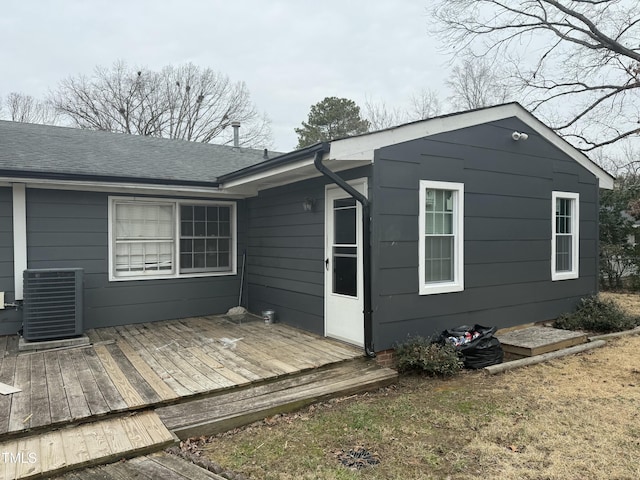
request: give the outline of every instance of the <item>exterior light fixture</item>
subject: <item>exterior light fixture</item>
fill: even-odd
[[[520,140],[524,141],[528,139],[528,134],[519,132],[518,131],[514,131],[511,135],[511,136],[514,141],[518,141]]]
[[[315,201],[313,198],[307,197],[306,197],[303,203],[303,210],[308,212],[312,212],[314,209],[315,205]]]

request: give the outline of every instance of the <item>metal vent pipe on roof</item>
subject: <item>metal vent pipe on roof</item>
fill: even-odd
[[[235,121],[230,124],[233,128],[233,147],[235,148],[239,148],[239,130],[241,123],[237,121]]]

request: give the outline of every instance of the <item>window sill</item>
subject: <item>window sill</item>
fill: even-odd
[[[558,281],[574,279],[580,278],[578,272],[566,272],[558,273],[552,272],[552,281]]]
[[[133,281],[156,280],[176,280],[188,278],[214,277],[225,276],[231,276],[236,275],[237,271],[216,272],[204,272],[183,274],[161,275],[130,276],[120,277],[109,276],[109,282],[122,282]]]
[[[464,290],[464,286],[460,284],[456,283],[441,283],[443,284],[426,285],[422,285],[419,291],[419,295],[430,295],[435,294],[450,293],[459,292]]]

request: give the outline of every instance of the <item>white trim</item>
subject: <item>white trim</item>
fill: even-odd
[[[357,295],[353,297],[345,295],[333,294],[332,289],[331,270],[325,268],[324,283],[324,335],[355,345],[364,346],[364,316],[363,311],[364,305],[363,252],[362,205],[356,200],[356,226],[358,279],[357,280]],[[341,320],[345,322],[355,322],[356,317],[360,328],[357,338],[338,335],[329,331],[327,327],[328,321],[329,303],[332,298],[349,303],[358,305],[345,313],[348,317]],[[325,188],[325,232],[324,236],[325,248],[325,258],[331,258],[331,240],[329,235],[333,233],[332,217],[332,211],[329,207],[328,200],[332,192],[340,192],[345,194],[335,198],[351,198],[349,194],[336,184],[327,184]],[[368,177],[363,177],[345,182],[368,198]]]
[[[108,196],[108,256],[109,278],[110,282],[188,278],[237,275],[237,203],[232,201],[204,200],[194,200],[187,198],[161,198],[126,196]],[[114,258],[115,232],[113,228],[113,205],[119,201],[140,202],[173,204],[175,213],[174,218],[175,227],[174,232],[174,267],[171,273],[156,275],[122,276],[114,277]],[[211,272],[180,273],[179,268],[180,243],[179,226],[179,207],[182,204],[195,205],[230,206],[230,226],[232,238],[231,245],[231,269],[227,271]]]
[[[26,188],[24,183],[15,183],[12,185],[13,205],[13,246],[14,278],[15,300],[23,300],[23,273],[27,268],[27,226],[26,203]]]
[[[245,197],[256,196],[259,191],[293,183],[313,178],[321,177],[323,175],[315,168],[312,156],[283,166],[237,179],[230,180],[222,185],[225,190],[230,193],[242,193]],[[323,164],[334,172],[338,172],[372,164],[373,159],[362,161],[337,161],[329,160],[325,153]]]
[[[0,186],[9,186],[15,183],[24,183],[28,188],[35,189],[67,190],[78,191],[91,191],[123,194],[124,195],[178,195],[182,197],[197,196],[207,196],[235,198],[243,198],[247,196],[237,189],[233,192],[218,187],[199,187],[175,185],[160,185],[137,183],[120,183],[62,180],[15,177],[0,177]]]
[[[224,184],[224,188],[230,188],[260,180],[260,181],[294,171],[303,167],[313,165],[314,163],[314,158],[310,156],[310,158],[287,164],[243,177],[237,179],[233,179],[225,183]]]
[[[551,212],[552,229],[551,248],[551,277],[552,281],[556,281],[579,278],[579,246],[580,242],[579,231],[579,225],[580,221],[579,217],[580,205],[578,193],[570,192],[552,191]],[[556,272],[556,199],[571,199],[571,220],[572,242],[572,270],[568,271]]]
[[[419,180],[419,213],[418,217],[419,227],[418,250],[418,265],[419,295],[426,295],[464,291],[464,183]],[[454,280],[450,282],[426,283],[425,272],[426,258],[424,240],[426,233],[425,223],[426,211],[426,189],[450,190],[454,192],[453,200],[454,204],[453,208],[454,214],[453,228],[454,238]]]

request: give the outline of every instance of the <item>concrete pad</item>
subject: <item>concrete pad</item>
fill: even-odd
[[[504,352],[520,358],[535,356],[585,343],[587,342],[587,337],[586,333],[539,326],[535,326],[517,330],[513,330],[496,336],[501,342]]]
[[[18,349],[20,351],[29,351],[44,350],[63,347],[68,347],[89,345],[91,340],[85,335],[66,339],[38,341],[28,341],[21,337],[19,340]]]

